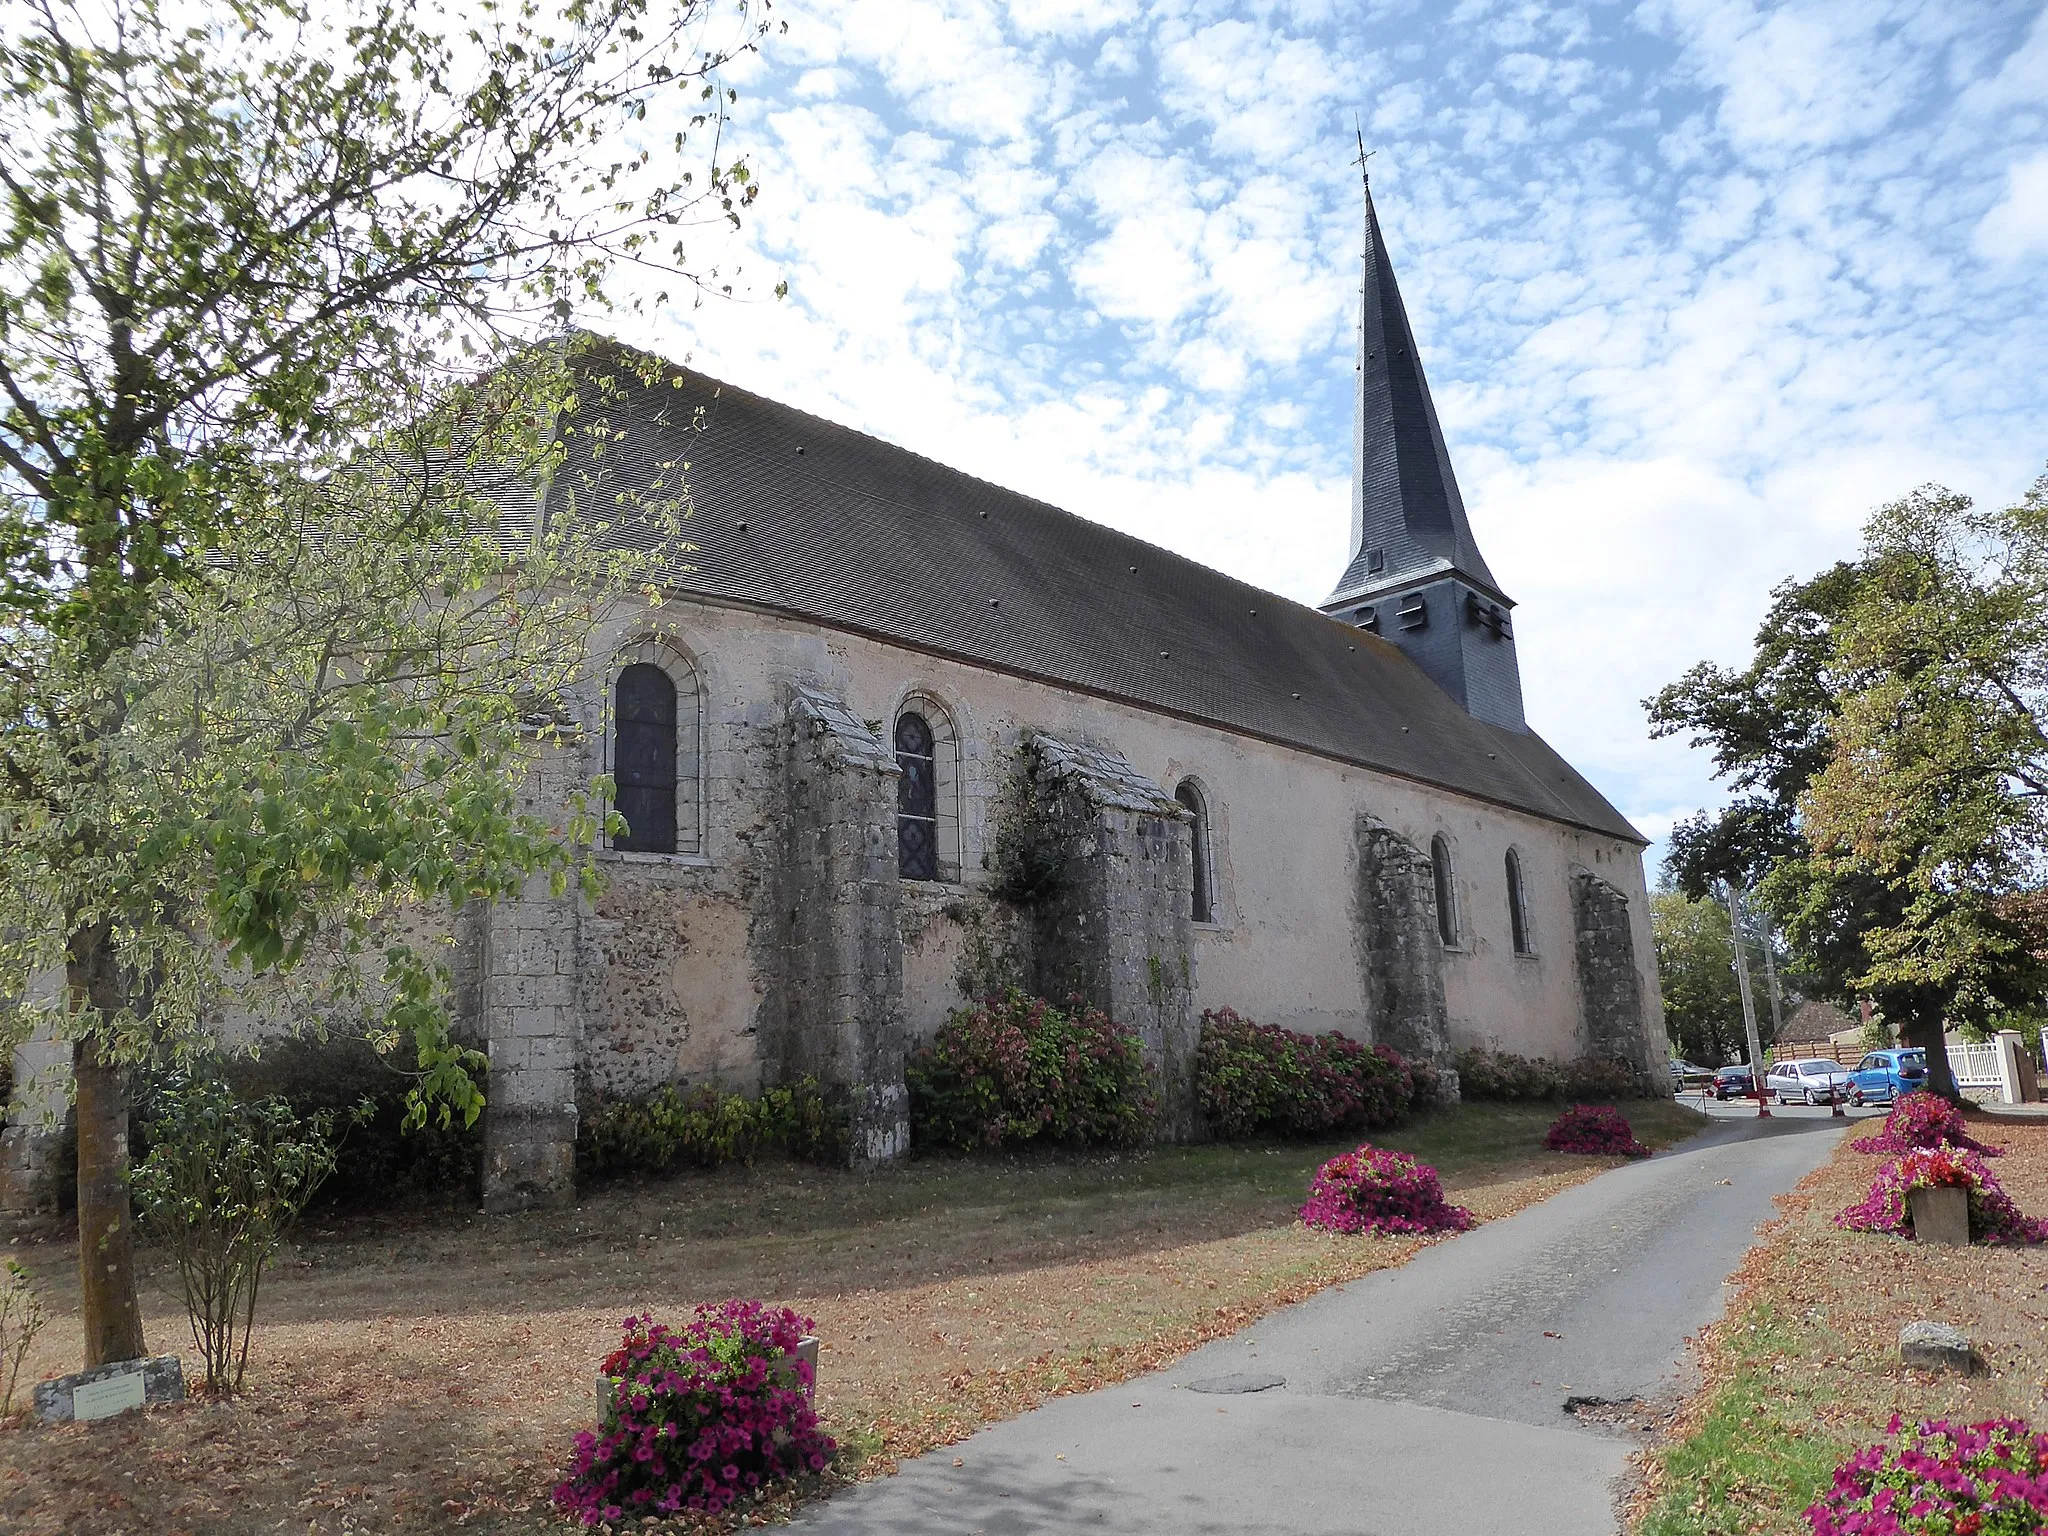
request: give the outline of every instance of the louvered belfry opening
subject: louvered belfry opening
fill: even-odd
[[[613,847],[625,851],[673,854],[676,850],[677,816],[677,691],[673,680],[658,666],[636,662],[619,672],[615,700],[615,807],[628,823],[628,831],[614,840]]]
[[[934,735],[930,724],[922,714],[906,711],[895,721],[894,746],[901,775],[898,784],[898,832],[899,874],[902,879],[935,880],[938,876],[937,784]]]

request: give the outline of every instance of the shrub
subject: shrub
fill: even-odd
[[[1626,1098],[1639,1092],[1635,1074],[1621,1062],[1602,1057],[1583,1057],[1563,1063],[1471,1046],[1456,1053],[1452,1062],[1460,1076],[1460,1097],[1473,1100],[1509,1102],[1568,1099],[1583,1100]]]
[[[1437,1107],[1443,1101],[1443,1079],[1436,1064],[1427,1057],[1408,1058],[1405,1063],[1409,1071],[1411,1085],[1408,1107],[1412,1113]]]
[[[1622,1063],[1611,1058],[1587,1056],[1564,1063],[1558,1068],[1561,1094],[1567,1101],[1584,1102],[1609,1101],[1636,1096],[1639,1090],[1634,1072]]]
[[[129,1173],[136,1214],[144,1230],[169,1250],[178,1271],[193,1337],[204,1361],[206,1390],[223,1395],[240,1389],[246,1369],[248,1342],[263,1272],[294,1220],[335,1165],[334,1118],[323,1114],[303,1122],[281,1098],[243,1102],[217,1077],[196,1073],[168,1079],[153,1098],[148,1121],[150,1151]]]
[[[1557,1117],[1546,1133],[1545,1145],[1553,1151],[1589,1155],[1650,1156],[1650,1149],[1636,1140],[1626,1119],[1612,1106],[1573,1104]]]
[[[1902,1095],[1896,1102],[1879,1133],[1853,1142],[1854,1151],[1891,1156],[1941,1146],[1957,1147],[1984,1156],[2002,1156],[2002,1149],[1984,1146],[1966,1133],[1960,1109],[1945,1097],[1923,1090]]]
[[[1436,1170],[1403,1153],[1363,1145],[1354,1151],[1329,1160],[1319,1168],[1299,1217],[1310,1227],[1342,1233],[1427,1234],[1467,1230],[1477,1223],[1469,1211],[1447,1204]]]
[[[1251,1022],[1228,1008],[1204,1012],[1196,1065],[1196,1099],[1210,1131],[1227,1139],[1263,1134],[1307,1138],[1392,1125],[1406,1113],[1416,1098],[1415,1068],[1389,1046],[1368,1047],[1339,1034],[1307,1034]],[[1430,1068],[1426,1080],[1433,1095],[1437,1078]]]
[[[1804,1511],[1813,1536],[2035,1536],[2048,1518],[2048,1437],[2015,1417],[1961,1425],[1944,1420],[1924,1420],[1902,1433],[1902,1422],[1896,1415],[1889,1424],[1890,1443],[1866,1447],[1837,1468],[1829,1493]]]
[[[906,1069],[914,1142],[933,1147],[991,1150],[1030,1143],[1136,1145],[1148,1136],[1159,1113],[1138,1036],[1076,998],[1066,1010],[1013,990],[971,1009],[955,1010],[930,1043],[912,1054]]]
[[[607,1100],[589,1098],[580,1106],[576,1151],[578,1174],[595,1179],[663,1173],[682,1163],[708,1168],[731,1162],[751,1163],[759,1154],[775,1152],[812,1162],[842,1163],[850,1156],[851,1135],[847,1106],[808,1077],[793,1084],[763,1091],[757,1098],[724,1091],[709,1083],[687,1090],[671,1084],[651,1095]]]
[[[11,1415],[14,1395],[26,1354],[47,1322],[47,1314],[29,1272],[18,1262],[10,1258],[0,1262],[0,1371],[5,1371],[4,1385],[0,1385],[0,1421]]]
[[[1459,1074],[1461,1098],[1501,1102],[1562,1098],[1564,1088],[1556,1066],[1545,1060],[1474,1047],[1456,1052],[1453,1063]]]
[[[432,1117],[423,1125],[407,1129],[408,1095],[416,1080],[417,1060],[409,1042],[385,1057],[360,1040],[289,1039],[267,1043],[260,1056],[228,1063],[223,1070],[242,1099],[281,1098],[302,1121],[324,1114],[349,1125],[336,1150],[335,1168],[316,1193],[309,1208],[386,1206],[407,1202],[472,1202],[480,1192],[484,1123],[439,1125]]]
[[[698,1305],[691,1322],[673,1332],[646,1315],[625,1319],[621,1346],[602,1363],[613,1390],[598,1431],[578,1434],[570,1474],[552,1493],[556,1507],[587,1526],[694,1511],[714,1514],[784,1479],[825,1469],[837,1447],[821,1429],[810,1399],[811,1367],[793,1352],[813,1324],[787,1308],[769,1308],[757,1300]]]
[[[1973,1240],[1996,1244],[2033,1244],[2048,1242],[2048,1222],[2028,1218],[2015,1205],[1976,1153],[1959,1147],[1916,1148],[1881,1167],[1864,1201],[1837,1214],[1836,1225],[1855,1230],[1912,1236],[1909,1194],[1916,1188],[1959,1187],[1967,1191],[1969,1228]]]

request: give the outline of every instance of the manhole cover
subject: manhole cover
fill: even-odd
[[[1284,1386],[1285,1380],[1283,1376],[1235,1373],[1228,1375],[1190,1383],[1188,1389],[1200,1393],[1232,1395],[1256,1393]]]

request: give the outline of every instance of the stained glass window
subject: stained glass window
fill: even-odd
[[[628,851],[668,853],[676,852],[677,812],[677,692],[674,682],[662,668],[643,662],[624,667],[616,684],[614,777],[616,785],[615,807],[628,823],[628,832],[614,839],[613,847]]]
[[[898,840],[900,877],[905,879],[930,880],[938,878],[937,784],[933,729],[923,715],[907,711],[896,720],[894,739],[897,761],[901,774],[898,786]]]

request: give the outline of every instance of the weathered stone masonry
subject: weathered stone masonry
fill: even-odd
[[[1032,790],[1065,853],[1061,894],[1034,915],[1034,975],[1039,992],[1054,999],[1076,990],[1138,1036],[1159,1078],[1164,1132],[1181,1139],[1194,1133],[1193,1061],[1198,1032],[1192,1006],[1189,814],[1177,801],[1112,751],[1038,734],[1026,746]]]
[[[1445,1095],[1454,1102],[1458,1092],[1456,1074],[1449,1069],[1450,1040],[1433,871],[1429,856],[1397,832],[1367,813],[1359,812],[1354,827],[1357,872],[1353,916],[1368,1011],[1376,1043],[1387,1044],[1407,1056],[1432,1060],[1443,1074]]]
[[[1581,993],[1587,1055],[1615,1060],[1628,1068],[1646,1094],[1669,1087],[1658,1079],[1663,1070],[1653,1055],[1654,1043],[1647,1027],[1627,897],[1617,888],[1588,869],[1574,869],[1571,880],[1577,967]]]
[[[786,1082],[808,1075],[847,1093],[851,1101],[856,1156],[871,1161],[895,1157],[908,1148],[908,1106],[903,1074],[906,1048],[902,1018],[902,956],[896,852],[896,788],[899,771],[893,755],[868,727],[822,689],[792,683],[779,747],[782,792],[769,876],[762,882],[752,928],[757,970],[767,981],[757,1024],[764,1083]]]

